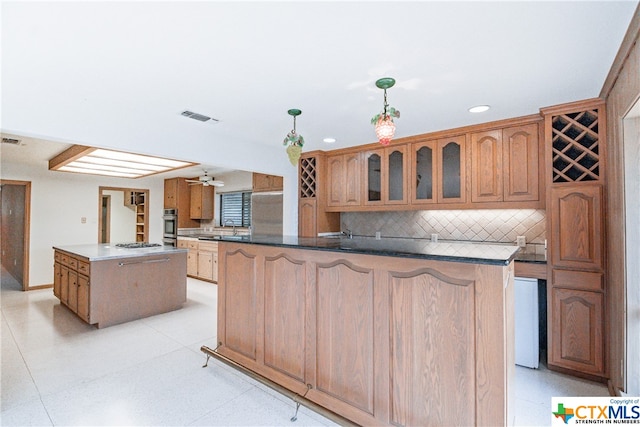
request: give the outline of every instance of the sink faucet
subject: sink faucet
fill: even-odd
[[[230,221],[233,227],[233,235],[235,236],[237,235],[237,231],[235,223],[232,219],[228,219],[224,221],[224,226],[228,226],[227,225]]]
[[[353,237],[352,231],[349,229],[345,228],[345,231],[341,232],[350,239],[354,238]]]

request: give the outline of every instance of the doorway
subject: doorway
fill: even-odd
[[[124,188],[118,187],[104,187],[100,186],[99,191],[98,243],[117,243],[148,242],[148,211],[149,189]]]
[[[638,362],[640,358],[640,313],[640,289],[638,285],[638,277],[640,277],[640,266],[638,262],[640,258],[640,229],[637,224],[640,217],[640,174],[638,169],[640,165],[640,98],[623,118],[624,186],[625,213],[626,291],[626,391],[633,395],[640,390],[640,366]]]
[[[31,182],[27,181],[0,180],[1,232],[0,230],[1,244],[2,286],[10,285],[25,291],[30,289],[29,284],[29,252],[30,230],[30,216]]]

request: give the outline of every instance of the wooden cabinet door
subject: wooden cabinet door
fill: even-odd
[[[336,155],[332,156],[327,156],[327,206],[336,207],[342,206],[345,199],[344,190],[345,175],[344,160],[344,155]]]
[[[546,214],[550,216],[551,228],[551,262],[554,267],[574,268],[592,270],[601,270],[603,266],[602,253],[603,242],[602,237],[603,228],[602,207],[602,188],[599,184],[587,185],[564,185],[551,188],[551,211]]]
[[[363,156],[363,167],[364,195],[363,199],[365,205],[383,205],[383,197],[382,193],[384,188],[382,175],[384,151],[383,149],[378,149],[365,152]]]
[[[68,294],[67,305],[73,312],[77,312],[78,294],[78,275],[76,271],[70,269],[68,276]]]
[[[336,207],[360,205],[360,193],[361,195],[360,180],[361,173],[360,166],[360,157],[359,153],[351,153],[353,154],[336,155],[327,157],[327,190],[328,194],[327,201],[327,206]]]
[[[360,153],[353,153],[349,154],[345,154],[343,159],[344,169],[344,190],[343,192],[344,196],[343,203],[347,206],[355,206],[360,205],[361,197],[361,162]]]
[[[197,249],[192,249],[190,248],[187,255],[187,274],[191,276],[196,277],[198,276],[198,253]]]
[[[218,252],[213,252],[212,255],[212,261],[213,265],[212,270],[212,281],[217,282],[218,280]]]
[[[317,237],[317,202],[316,198],[301,198],[299,200],[298,215],[299,213],[298,233],[300,237]]]
[[[437,141],[428,141],[426,142],[416,143],[411,146],[410,167],[410,176],[408,188],[410,189],[410,196],[411,204],[431,204],[436,202],[436,193],[437,165],[436,161]]]
[[[77,313],[84,321],[89,322],[89,311],[90,303],[89,305],[90,298],[89,277],[79,274],[78,273],[77,280],[78,287],[77,298]]]
[[[283,191],[283,176],[272,175],[257,173],[253,173],[252,178],[252,192]]]
[[[502,134],[503,152],[504,201],[534,201],[539,200],[539,190],[541,179],[539,172],[539,142],[538,137],[539,131],[538,124],[533,124],[518,126],[504,129]]]
[[[60,268],[60,299],[63,303],[68,304],[69,284],[69,267],[62,265]]]
[[[213,219],[214,205],[214,186],[192,185],[190,188],[190,219],[206,219],[208,220]]]
[[[224,284],[219,290],[218,333],[217,340],[229,351],[255,362],[257,355],[257,343],[258,320],[256,314],[258,310],[258,302],[261,298],[259,292],[264,288],[257,283],[257,261],[255,255],[247,254],[243,249],[229,253],[222,253],[222,273],[225,278]]]
[[[280,255],[264,257],[264,299],[263,303],[264,315],[264,335],[262,352],[264,356],[264,365],[300,383],[305,384],[305,367],[308,331],[306,318],[307,312],[306,265],[305,261],[294,259],[289,256],[280,254]]]
[[[60,290],[61,292],[61,269],[62,267],[60,263],[56,262],[55,264],[54,262],[54,283],[53,290],[54,296],[55,296],[60,299],[61,297]]]
[[[315,348],[316,356],[308,381],[314,385],[313,393],[316,398],[330,401],[339,406],[350,405],[359,416],[370,416],[375,413],[376,400],[374,383],[377,353],[373,338],[381,327],[376,320],[380,318],[377,313],[373,270],[339,262],[324,265],[320,264],[316,267],[315,293],[317,310],[315,314],[315,341],[324,344]]]
[[[551,288],[551,348],[549,363],[555,365],[582,372],[598,375],[604,374],[603,351],[603,297],[601,293],[558,288]]]
[[[503,200],[503,186],[502,163],[503,157],[502,138],[502,134],[501,130],[489,131],[471,134],[471,183],[472,187],[471,198],[471,202],[498,202]]]
[[[399,146],[388,147],[384,149],[383,170],[383,196],[384,204],[390,205],[397,204],[407,204],[408,200],[407,182],[408,176],[408,153],[406,145],[397,145]]]
[[[207,280],[213,280],[213,253],[206,251],[199,251],[197,256],[198,258],[197,263],[198,273],[198,277]]]
[[[437,203],[466,203],[466,138],[463,134],[459,136],[441,139],[437,141],[437,153],[436,162],[438,166],[437,195]]]
[[[178,182],[178,178],[174,178],[172,179],[165,179],[164,184],[164,209],[178,209],[177,202]]]

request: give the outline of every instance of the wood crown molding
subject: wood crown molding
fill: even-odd
[[[597,108],[605,106],[605,99],[601,98],[592,98],[590,99],[582,100],[573,102],[560,104],[558,105],[540,108],[540,113],[545,116],[551,114],[564,113],[572,111],[580,111],[585,110],[591,108]]]
[[[605,99],[608,97],[615,84],[624,65],[635,44],[640,36],[640,2],[635,11],[628,28],[607,76],[605,80],[599,96]]]

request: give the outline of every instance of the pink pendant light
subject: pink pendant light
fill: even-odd
[[[374,124],[377,137],[379,141],[382,145],[388,145],[394,136],[396,127],[392,117],[399,118],[400,116],[400,112],[394,108],[388,106],[386,90],[394,85],[396,81],[392,78],[388,77],[386,78],[382,78],[376,81],[376,86],[384,90],[384,109],[382,113],[377,115],[372,118],[371,123]]]

